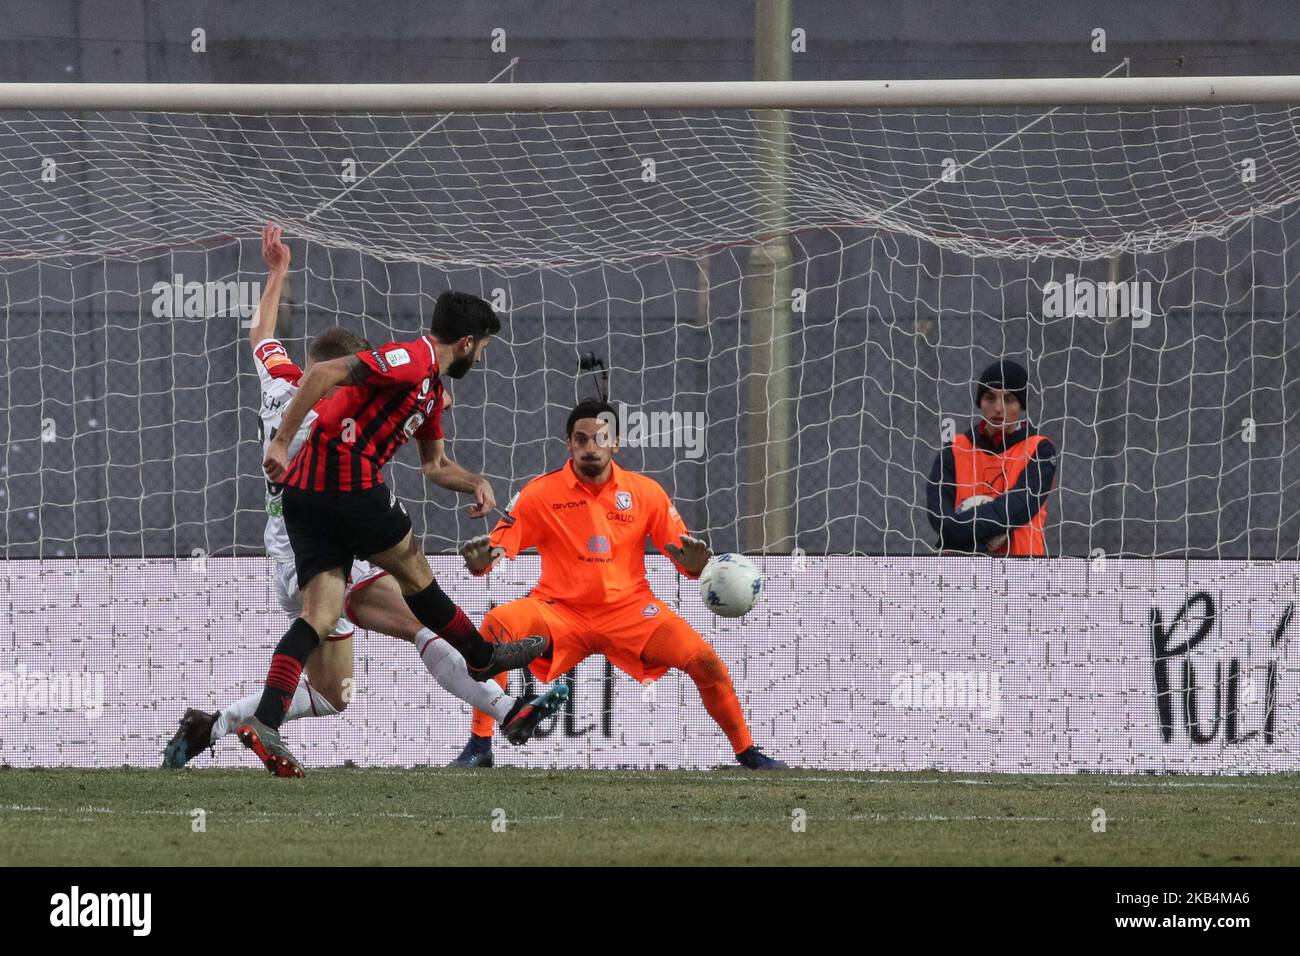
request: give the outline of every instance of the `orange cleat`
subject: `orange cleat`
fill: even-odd
[[[306,775],[303,768],[281,741],[278,732],[254,717],[236,728],[236,734],[243,745],[253,751],[272,774],[278,777],[292,777],[301,778]]]

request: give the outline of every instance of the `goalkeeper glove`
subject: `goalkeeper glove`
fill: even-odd
[[[491,545],[490,536],[486,534],[472,539],[463,544],[459,551],[465,561],[468,570],[475,576],[481,576],[487,573],[498,558],[505,554],[504,548]]]

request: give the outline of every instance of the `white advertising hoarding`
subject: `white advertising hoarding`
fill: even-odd
[[[653,589],[704,633],[728,664],[757,743],[793,765],[824,770],[1237,773],[1294,770],[1300,766],[1300,666],[1295,649],[1296,566],[1288,563],[1134,560],[804,557],[762,558],[766,591],[756,610],[738,622],[713,617],[702,605],[696,588],[657,556],[649,562]],[[0,562],[0,758],[10,766],[154,766],[184,707],[212,709],[261,688],[272,648],[288,624],[275,602],[270,561],[262,558]],[[573,673],[572,705],[524,748],[496,742],[499,764],[538,767],[706,768],[732,764],[731,751],[688,679],[674,674],[644,688],[598,659],[589,659]],[[286,726],[285,739],[307,766],[441,764],[456,754],[468,734],[469,709],[434,685],[409,644],[358,631],[355,699],[341,717],[300,720]],[[470,579],[456,557],[431,557],[439,581],[476,621],[495,602],[525,594],[538,572],[535,556],[504,563],[486,579]],[[194,766],[256,766],[232,736]]]

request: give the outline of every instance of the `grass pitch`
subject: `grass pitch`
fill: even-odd
[[[1300,865],[1296,811],[1300,774],[1247,778],[957,775],[932,773],[864,774],[795,771],[755,774],[742,771],[649,772],[412,769],[313,769],[304,780],[279,780],[254,770],[100,770],[0,768],[0,863],[11,865],[434,865],[625,864],[980,865]],[[1105,811],[1105,832],[1094,832],[1095,809]],[[200,808],[205,832],[194,832]]]

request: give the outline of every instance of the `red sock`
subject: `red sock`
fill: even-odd
[[[451,619],[440,629],[435,632],[441,637],[452,642],[463,642],[479,636],[479,632],[465,613],[457,606]]]
[[[262,697],[255,715],[270,727],[278,727],[286,714],[297,688],[304,665],[294,657],[284,654],[274,654],[268,672]]]
[[[457,649],[465,658],[469,667],[477,669],[485,667],[491,658],[491,649],[465,614],[442,590],[435,579],[422,591],[403,597],[415,617],[426,627]]]
[[[278,728],[282,722],[294,695],[305,663],[319,643],[319,637],[305,620],[297,618],[275,648],[262,696],[254,716],[271,728]]]

